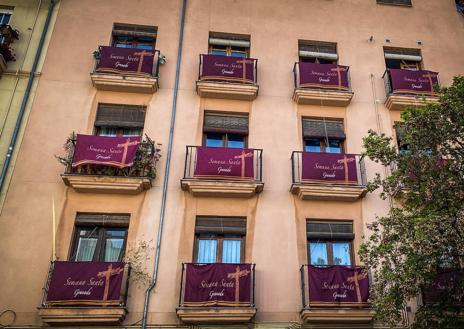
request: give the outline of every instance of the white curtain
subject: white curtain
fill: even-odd
[[[334,265],[344,265],[346,266],[351,265],[350,248],[350,244],[347,242],[340,242],[332,244],[334,261]]]
[[[217,240],[199,240],[198,243],[198,253],[197,262],[200,263],[215,263],[216,261]]]
[[[241,240],[223,240],[223,247],[222,262],[225,263],[240,263],[241,259]]]
[[[311,242],[310,245],[310,259],[311,265],[328,265],[328,262],[327,247],[326,243],[320,242]]]
[[[111,238],[106,240],[105,253],[105,261],[110,262],[114,262],[119,261],[119,257],[123,247],[124,240],[122,239],[115,238]]]
[[[97,238],[80,238],[79,241],[76,256],[76,261],[92,261],[95,250],[97,243]]]

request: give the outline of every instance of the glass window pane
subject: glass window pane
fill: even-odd
[[[76,254],[75,261],[92,261],[95,251],[97,243],[97,238],[86,238],[80,237],[79,240]]]
[[[310,242],[310,246],[309,250],[310,254],[310,264],[313,265],[328,265],[328,263],[327,244],[324,242]]]
[[[135,128],[124,128],[123,131],[123,135],[121,136],[125,137],[136,136],[140,136],[141,134],[141,129]]]
[[[228,140],[227,147],[232,148],[244,148],[245,146],[245,136],[241,135],[232,134],[228,134]]]
[[[329,139],[328,141],[329,145],[326,148],[326,152],[329,153],[340,153],[342,152],[341,145],[341,140],[333,139]]]
[[[310,138],[312,139],[305,139],[305,152],[321,152],[320,141],[321,140],[314,138]]]
[[[334,242],[333,244],[332,242],[333,254],[333,264],[336,265],[347,265],[345,266],[351,265],[350,248],[350,243],[348,242]]]
[[[215,263],[216,261],[217,240],[200,240],[202,239],[198,240],[198,253],[197,262],[200,263]]]
[[[232,51],[231,56],[233,57],[246,58],[246,53],[240,52],[236,52]]]
[[[106,239],[104,261],[112,262],[119,261],[123,247],[124,241],[124,239],[118,238],[108,238],[110,239]]]
[[[226,50],[222,50],[214,49],[211,52],[211,54],[216,55],[221,55],[225,56],[227,55],[227,51]]]
[[[147,43],[137,43],[136,46],[136,48],[141,49],[149,50],[153,50],[153,44]]]
[[[0,14],[0,24],[8,24],[11,16],[11,14],[2,13],[4,14]]]
[[[206,138],[206,146],[211,147],[224,147],[223,136],[223,134],[215,133],[207,133]]]
[[[97,131],[97,135],[99,136],[103,136],[116,137],[118,129],[117,128],[109,127],[100,127]]]
[[[240,263],[241,261],[241,240],[223,240],[223,248],[222,259],[222,263]]]

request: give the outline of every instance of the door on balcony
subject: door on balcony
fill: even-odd
[[[203,128],[203,146],[212,147],[241,148],[247,148],[248,126],[248,116],[246,115],[225,114],[219,113],[205,112]]]
[[[312,118],[303,118],[302,122],[303,126],[303,130],[304,152],[344,153],[344,143],[345,137],[343,123],[341,120]]]
[[[244,218],[228,217],[197,217],[196,221],[195,232],[194,262],[199,263],[242,263],[244,259],[244,240],[246,233],[246,221]]]
[[[320,266],[339,265],[349,266],[354,265],[353,248],[352,242],[354,238],[352,222],[344,221],[330,221],[308,220],[307,226],[308,264]]]
[[[78,213],[76,220],[74,231],[74,235],[69,258],[72,261],[92,261],[111,262],[122,261],[126,247],[128,226],[129,220],[129,215],[109,214],[96,214]]]
[[[419,49],[398,48],[385,47],[384,50],[385,61],[387,69],[401,69],[417,71],[421,69],[421,64],[422,60],[421,53]]]
[[[115,23],[113,27],[112,38],[112,46],[120,48],[135,48],[147,50],[154,50],[155,48],[157,32],[157,26],[149,26],[129,24],[123,24]]]
[[[224,33],[210,32],[209,39],[209,54],[245,58],[249,58],[250,42],[250,35],[244,35]]]
[[[337,47],[336,43],[318,41],[302,40],[298,40],[299,62],[308,62],[320,64],[337,64],[338,60]]]

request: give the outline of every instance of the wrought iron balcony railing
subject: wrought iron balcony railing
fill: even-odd
[[[199,81],[205,81],[227,83],[246,84],[257,85],[257,59],[247,58],[242,58],[229,56],[206,54],[200,54],[199,71]]]
[[[348,66],[344,66],[333,64],[322,64],[306,62],[296,62],[294,66],[294,80],[295,88],[308,89],[313,89],[330,91],[351,92],[351,86],[349,68]]]

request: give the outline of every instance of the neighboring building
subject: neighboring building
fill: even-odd
[[[25,129],[16,162],[10,166],[11,182],[3,187],[6,197],[0,218],[0,283],[0,324],[16,326],[88,326],[159,327],[338,328],[377,328],[367,297],[369,277],[357,254],[368,223],[389,209],[377,194],[366,194],[366,182],[386,169],[361,157],[362,139],[370,129],[389,134],[401,145],[400,112],[405,106],[437,101],[433,84],[451,85],[453,76],[464,73],[464,21],[451,1],[422,0],[308,1],[245,0],[181,1],[61,0],[50,43]],[[141,282],[140,268],[151,276],[154,264],[158,264],[156,286],[151,290],[146,319],[143,312],[148,285]],[[178,49],[183,5],[186,2],[182,49]],[[174,131],[170,136],[173,113],[175,117]],[[178,67],[178,50],[183,56]],[[155,249],[161,235],[161,249]],[[59,261],[49,265],[55,255]]]

